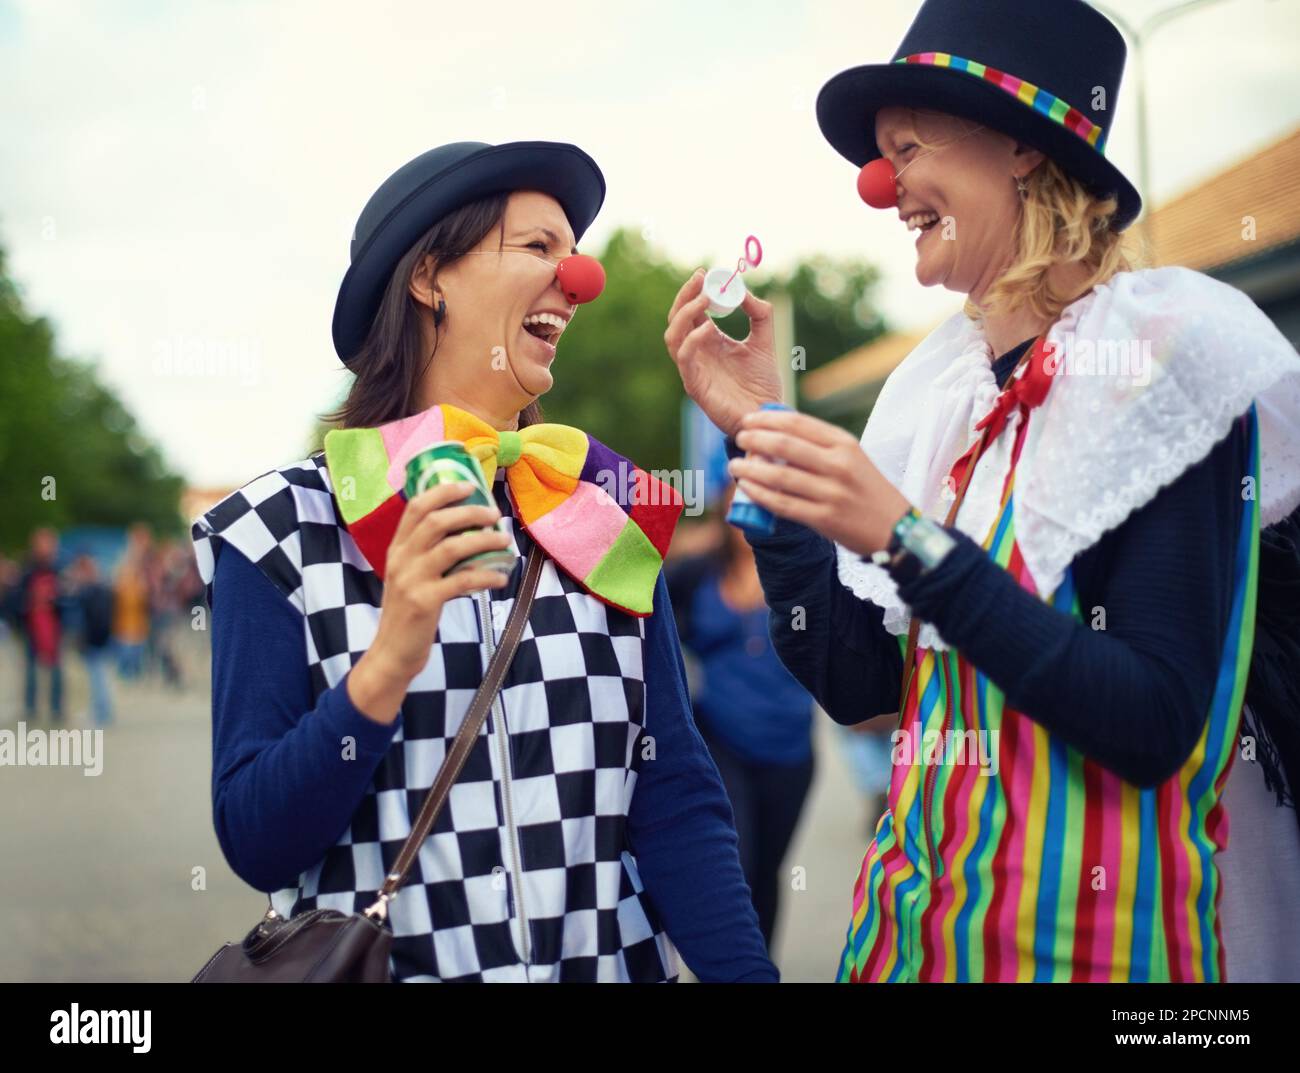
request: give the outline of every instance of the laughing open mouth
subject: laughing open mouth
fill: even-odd
[[[529,315],[523,319],[522,326],[526,332],[548,343],[554,345],[567,325],[567,319],[556,313],[544,312]]]

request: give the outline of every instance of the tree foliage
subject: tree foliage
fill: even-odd
[[[93,365],[60,356],[49,321],[26,313],[15,283],[9,278],[4,250],[0,248],[0,550],[18,552],[32,529],[43,524],[59,528],[85,524],[123,526],[136,521],[148,522],[159,534],[179,535],[184,526],[178,509],[183,480],[168,470],[157,447],[146,438],[116,395],[98,380]]]

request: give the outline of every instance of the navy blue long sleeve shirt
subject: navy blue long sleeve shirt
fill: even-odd
[[[347,694],[347,675],[313,702],[300,614],[261,571],[233,546],[224,545],[217,559],[212,587],[213,793],[214,824],[220,846],[233,871],[252,886],[267,891],[296,883],[298,875],[318,861],[345,831],[402,719],[386,726],[360,713]],[[655,613],[647,620],[645,658],[647,725],[655,737],[656,757],[641,767],[627,822],[628,839],[647,892],[684,961],[702,981],[776,981],[779,975],[766,953],[739,860],[733,813],[715,766],[692,720],[679,644],[663,575],[655,592]],[[348,735],[356,741],[356,759],[343,760],[337,743]]]
[[[1204,728],[1230,612],[1235,542],[1243,508],[1242,478],[1247,466],[1248,436],[1239,421],[1213,451],[1072,562],[1083,623],[1026,591],[968,536],[949,528],[959,543],[937,568],[900,587],[899,594],[917,616],[931,623],[1002,690],[1010,703],[1090,758],[1140,787],[1156,786],[1184,764]],[[898,710],[903,664],[900,639],[884,629],[882,608],[854,596],[839,580],[833,543],[806,527],[780,519],[773,535],[749,537],[771,613],[770,628],[780,659],[837,722],[849,725]],[[997,360],[993,371],[1002,386],[1025,347],[1025,342]],[[1105,607],[1106,629],[1094,631],[1089,620],[1092,607]],[[804,608],[796,631],[794,607]],[[729,440],[731,455],[743,453]]]

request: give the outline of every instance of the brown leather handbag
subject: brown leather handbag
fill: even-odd
[[[465,762],[517,648],[534,597],[545,556],[539,545],[534,543],[527,560],[521,585],[502,637],[454,741],[423,804],[416,821],[374,903],[363,912],[350,914],[330,909],[316,909],[285,920],[269,906],[266,916],[239,942],[225,943],[192,979],[193,983],[348,983],[391,982],[389,958],[393,934],[386,925],[387,903],[396,895]]]

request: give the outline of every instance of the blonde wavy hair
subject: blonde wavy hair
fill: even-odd
[[[1009,313],[1027,307],[1039,318],[1053,324],[1067,304],[1120,272],[1132,270],[1145,260],[1128,232],[1116,232],[1111,225],[1119,204],[1116,198],[1097,197],[1050,158],[1046,158],[1026,178],[1021,212],[1013,236],[1014,251],[1010,265],[987,291],[980,306],[967,299],[963,311],[977,322],[991,311]],[[1058,293],[1049,280],[1049,271],[1059,263],[1083,263],[1088,270],[1081,284],[1076,284],[1069,293]],[[936,149],[947,143],[924,142],[916,130],[915,115],[924,109],[912,109],[914,135],[910,139],[923,149]]]

